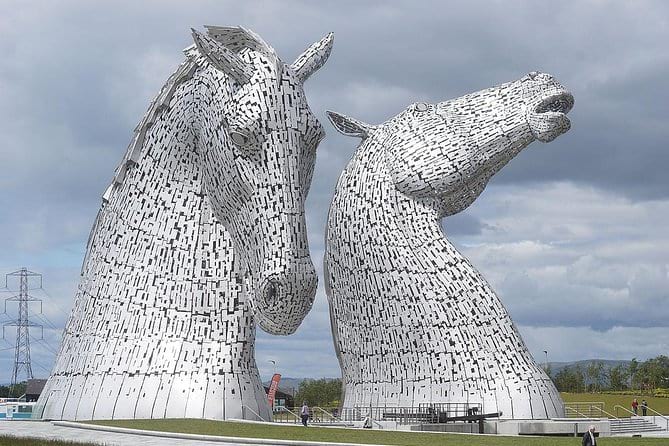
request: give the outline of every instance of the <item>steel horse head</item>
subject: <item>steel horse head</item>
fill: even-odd
[[[327,61],[333,42],[333,35],[329,34],[309,47],[290,65],[284,64],[269,45],[253,32],[242,28],[207,27],[207,34],[192,30],[201,69],[193,76],[200,84],[193,101],[193,116],[197,137],[196,150],[202,154],[204,187],[217,217],[232,237],[237,265],[251,310],[257,323],[266,331],[273,334],[289,334],[295,331],[312,306],[317,284],[317,277],[309,254],[304,205],[312,178],[317,146],[324,136],[324,129],[308,106],[302,84]]]

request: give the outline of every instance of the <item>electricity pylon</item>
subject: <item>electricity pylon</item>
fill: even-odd
[[[28,294],[30,277],[39,277],[40,284],[39,289],[42,285],[42,275],[29,271],[24,267],[19,270],[6,275],[6,288],[8,284],[10,276],[19,277],[19,294],[5,299],[5,314],[7,311],[7,302],[18,301],[18,318],[3,325],[3,339],[5,338],[5,327],[17,327],[16,338],[15,357],[11,383],[12,387],[19,383],[18,378],[20,371],[25,370],[28,379],[33,379],[30,351],[30,327],[39,327],[42,331],[43,337],[43,326],[30,321],[28,317],[29,302],[40,302],[40,314],[42,310],[42,303],[41,299],[34,298]]]

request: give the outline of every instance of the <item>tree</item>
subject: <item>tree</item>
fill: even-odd
[[[565,367],[559,371],[556,375],[554,379],[554,383],[558,390],[562,392],[574,392],[573,383],[573,375],[569,368]]]
[[[629,372],[629,376],[630,388],[633,389],[635,388],[635,380],[637,369],[638,371],[639,364],[636,358],[633,358],[630,363],[629,366],[628,370]]]
[[[0,386],[0,398],[17,398],[25,394],[27,383],[25,380],[24,382],[18,383],[14,386]]]
[[[306,379],[300,383],[298,390],[295,396],[295,404],[300,406],[304,400],[308,405],[312,406],[331,407],[338,406],[341,399],[341,391],[342,386],[341,379],[332,379],[324,378],[315,380],[311,379]]]
[[[579,392],[585,389],[584,375],[579,365],[572,367],[565,367],[556,374],[554,382],[558,390],[564,392]]]
[[[588,382],[590,391],[601,391],[603,374],[603,364],[598,361],[593,361],[587,365],[586,370],[586,374],[588,378]]]
[[[580,364],[577,364],[574,368],[574,380],[576,392],[581,392],[579,391],[585,392],[586,388],[585,380],[585,376]]]
[[[635,376],[635,382],[646,390],[653,390],[666,384],[665,378],[669,376],[669,357],[663,355],[650,359],[640,364],[637,369]]]
[[[609,377],[609,385],[611,390],[625,390],[627,387],[627,378],[629,374],[628,368],[623,364],[619,364],[611,368],[608,373]]]

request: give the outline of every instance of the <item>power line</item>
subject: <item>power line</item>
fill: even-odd
[[[52,370],[45,367],[39,363],[34,361],[34,364],[39,368],[45,371],[49,374],[50,374]]]
[[[39,339],[37,338],[32,338],[32,340],[36,342],[38,344],[43,346],[46,350],[55,355],[57,355],[58,351],[58,349],[52,345],[47,342],[44,338]]]
[[[40,291],[46,295],[51,301],[51,305],[67,317],[71,316],[70,315],[67,311],[63,310],[60,306],[55,303],[56,299],[51,296],[43,287],[39,287]]]
[[[56,327],[47,317],[47,316],[42,313],[31,313],[28,315],[33,316],[40,320],[39,321],[44,323],[48,328],[56,330],[61,330],[61,328]]]

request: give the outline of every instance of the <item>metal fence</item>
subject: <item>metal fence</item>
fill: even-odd
[[[309,423],[338,424],[347,424],[369,420],[373,422],[391,421],[403,425],[409,424],[442,423],[447,418],[468,416],[482,414],[482,405],[478,403],[468,403],[450,402],[448,403],[423,403],[416,406],[362,406],[346,407],[341,409],[334,407],[310,407]],[[273,413],[273,421],[281,423],[301,423],[300,408],[294,408],[276,407]]]
[[[473,415],[482,413],[482,405],[477,403],[460,403],[450,402],[448,403],[425,403],[418,406],[403,407],[397,406],[360,406],[349,408],[345,408],[341,409],[340,420],[348,422],[363,421],[368,418],[375,421],[393,421],[399,424],[411,424],[434,423],[444,422],[445,418]]]
[[[565,405],[565,416],[568,418],[600,418],[604,412],[604,402],[572,402]]]

